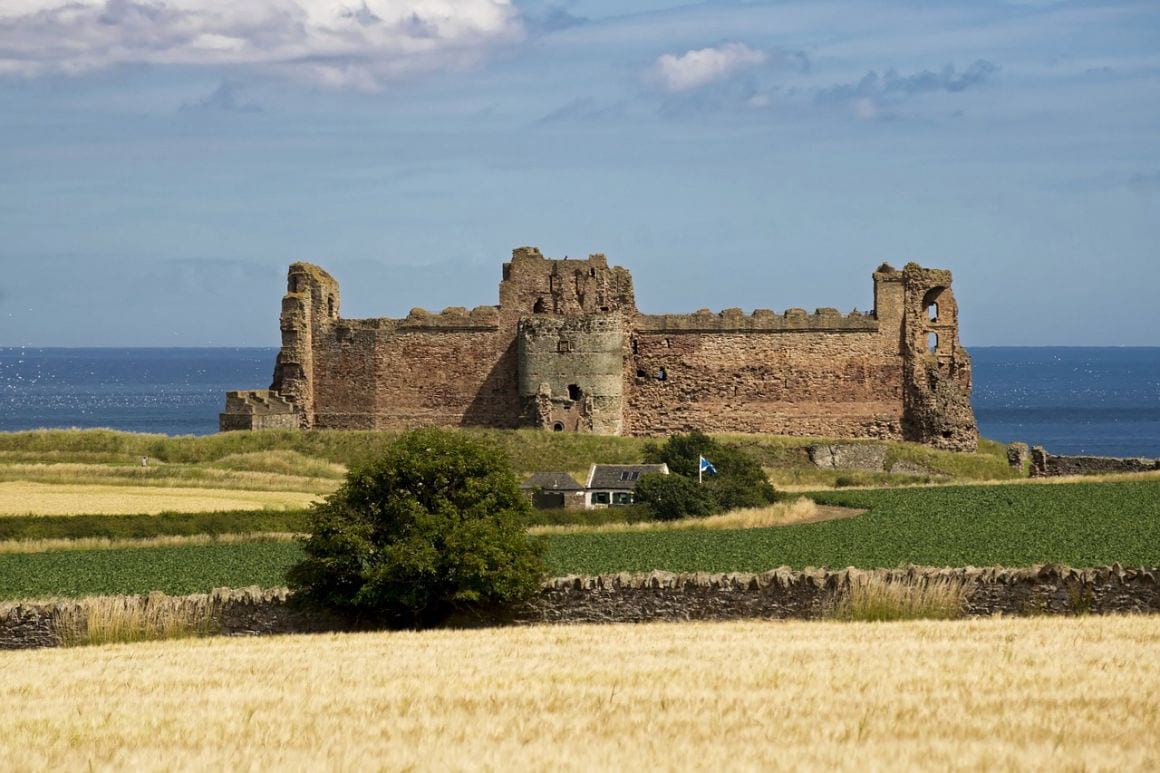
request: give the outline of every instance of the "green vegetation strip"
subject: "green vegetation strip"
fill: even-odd
[[[940,566],[989,565],[1024,566],[1052,561],[1085,567],[1119,562],[1126,565],[1160,565],[1160,481],[987,486],[826,492],[812,495],[819,503],[865,508],[870,511],[852,519],[784,527],[731,531],[687,531],[561,535],[549,538],[547,559],[552,574],[585,574],[660,569],[672,571],[763,571],[777,566],[892,567],[909,563]],[[294,542],[10,555],[0,556],[0,599],[113,593],[141,593],[153,590],[180,593],[203,591],[219,586],[281,585],[284,571],[301,555]]]
[[[154,515],[17,516],[0,517],[0,540],[16,540],[79,538],[147,538],[177,535],[216,535],[240,533],[290,532],[299,533],[307,529],[307,511],[228,511],[203,513],[166,513]]]
[[[283,586],[285,569],[298,559],[301,550],[295,542],[254,543],[81,551],[59,551],[31,554],[7,554],[0,557],[0,600],[123,594],[141,594],[156,590],[172,595],[205,592],[216,587]]]
[[[377,431],[316,431],[276,430],[173,437],[102,430],[43,430],[0,434],[0,479],[5,464],[38,463],[72,463],[137,465],[142,456],[171,465],[196,465],[239,472],[260,472],[321,479],[319,484],[342,476],[335,464],[354,466],[375,458],[397,437],[397,433]],[[517,473],[560,470],[582,475],[592,463],[640,463],[648,439],[523,430],[465,429],[465,433],[499,447],[506,453]],[[832,484],[840,477],[854,483],[914,478],[883,473],[854,473],[820,470],[808,461],[807,446],[820,442],[852,442],[759,435],[716,435],[718,439],[741,446],[766,468],[781,471],[780,477],[787,483]],[[887,467],[903,459],[929,471],[930,476],[946,476],[963,480],[986,480],[1016,477],[1007,465],[1004,446],[984,439],[977,454],[951,453],[911,443],[888,443]],[[154,468],[121,469],[122,474],[149,477],[161,474],[192,480],[214,478],[212,471],[183,468],[158,473]],[[25,471],[12,472],[17,480],[29,474]]]

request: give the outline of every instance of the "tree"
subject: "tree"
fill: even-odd
[[[427,429],[407,433],[389,445],[375,462],[350,472],[342,488],[311,511],[310,534],[303,545],[306,558],[289,570],[289,585],[304,602],[361,619],[407,626],[432,625],[461,609],[510,603],[533,595],[545,570],[541,544],[528,538],[525,527],[530,508],[504,455],[455,431]]]
[[[650,473],[640,477],[635,488],[635,501],[648,507],[653,518],[657,520],[674,520],[687,517],[702,517],[710,515],[718,510],[718,505],[707,489],[696,482],[681,475]]]
[[[699,431],[670,436],[663,445],[647,444],[644,451],[645,461],[649,463],[666,463],[671,472],[693,480],[698,477],[699,461],[701,457],[708,459],[717,471],[715,475],[706,474],[703,478],[704,485],[721,510],[763,506],[776,500],[776,492],[759,463],[741,448],[731,444],[721,443]]]

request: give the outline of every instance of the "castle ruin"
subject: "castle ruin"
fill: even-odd
[[[414,308],[406,318],[342,319],[338,283],[323,269],[305,262],[291,265],[281,313],[282,344],[270,389],[229,392],[220,430],[277,428],[393,430],[428,426],[535,427],[558,431],[621,435],[661,435],[691,430],[848,438],[906,439],[952,450],[975,450],[978,431],[970,403],[971,359],[960,344],[950,272],[909,263],[899,271],[885,263],[873,274],[874,312],[842,314],[835,309],[742,312],[739,308],[680,315],[649,315],[637,311],[630,271],[610,265],[600,253],[584,259],[547,259],[535,248],[523,247],[504,265],[498,305],[430,312]]]

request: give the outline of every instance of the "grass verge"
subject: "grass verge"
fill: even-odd
[[[32,516],[13,516],[0,518],[0,541],[24,540],[102,538],[107,539],[145,539],[173,535],[221,535],[235,533],[281,532],[303,532],[307,527],[308,515],[306,510],[289,510],[285,511],[232,511],[197,513],[164,513],[156,515]]]
[[[130,548],[180,547],[191,546],[272,542],[292,542],[298,535],[286,532],[269,532],[265,533],[231,533],[216,535],[199,534],[162,536],[137,539],[118,539],[97,537],[0,541],[0,554],[23,553],[38,553],[60,551],[116,550]]]
[[[156,593],[145,596],[109,596],[84,598],[61,616],[57,623],[57,631],[63,646],[67,647],[175,639],[209,635],[217,630],[212,602],[206,597],[173,597]]]
[[[873,622],[928,619],[939,620],[958,619],[963,615],[969,594],[963,582],[946,579],[933,580],[904,580],[888,582],[878,577],[858,577],[849,586],[838,593],[828,611],[828,616],[835,620]]]

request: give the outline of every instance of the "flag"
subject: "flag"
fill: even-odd
[[[718,474],[712,463],[704,457],[700,455],[699,460],[699,473],[704,473],[706,472],[713,475]]]

